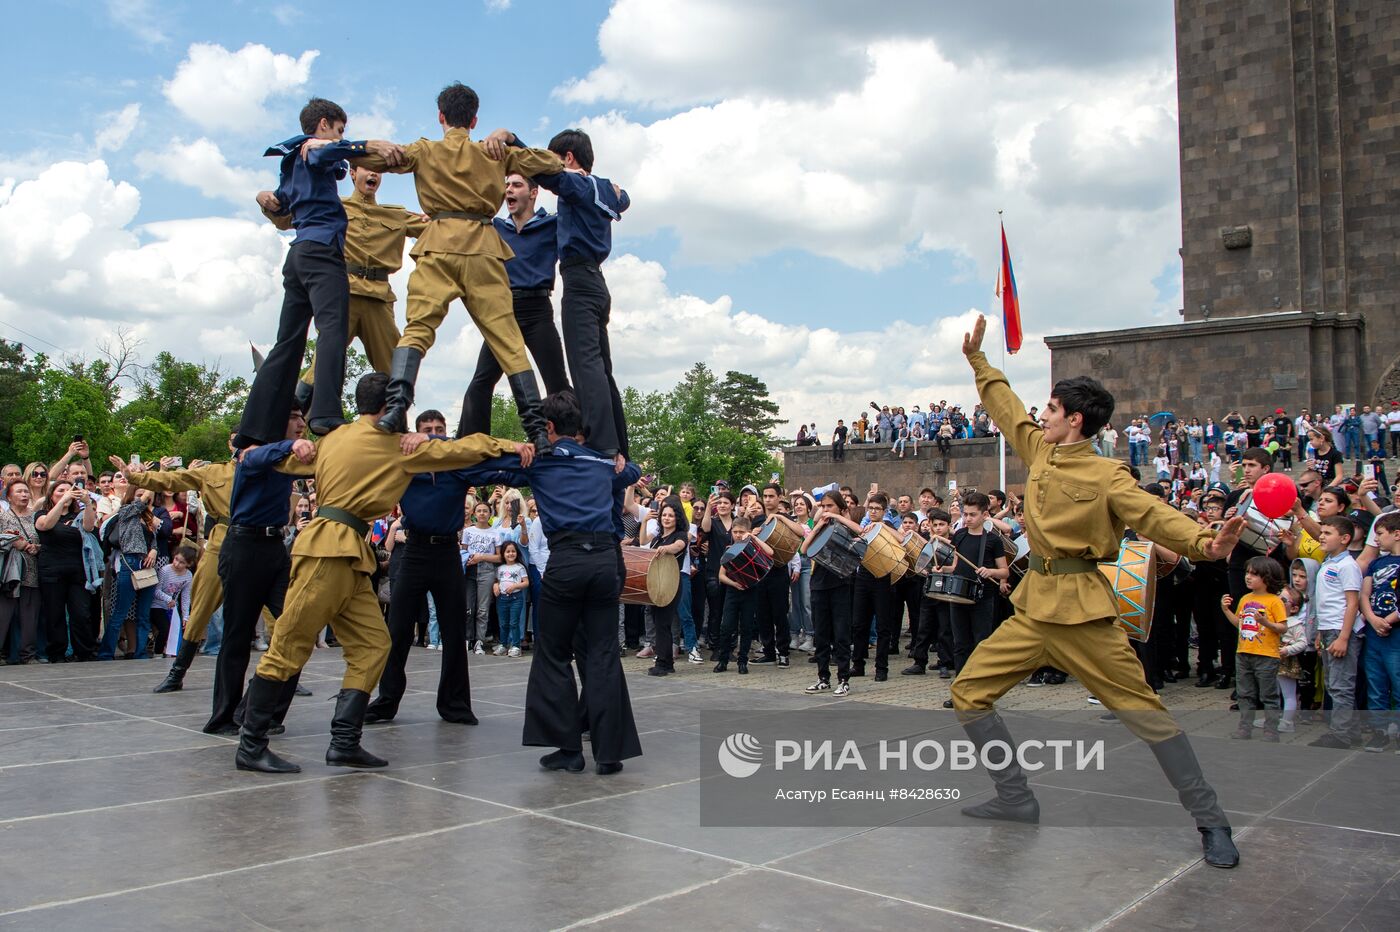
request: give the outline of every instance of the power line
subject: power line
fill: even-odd
[[[68,352],[66,349],[46,339],[36,335],[5,321],[0,321],[0,326],[4,326],[19,333],[52,347],[60,352]]]

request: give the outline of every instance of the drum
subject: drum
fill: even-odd
[[[819,531],[808,546],[807,553],[814,563],[843,579],[851,578],[859,566],[865,550],[865,543],[862,539],[855,537],[846,526],[831,522]]]
[[[1246,524],[1240,533],[1239,542],[1259,554],[1266,555],[1279,544],[1282,532],[1291,526],[1291,521],[1282,519],[1268,519],[1249,501],[1248,506],[1240,512]],[[1241,505],[1246,504],[1243,499]]]
[[[1118,624],[1125,629],[1129,638],[1145,642],[1149,636],[1153,613],[1157,577],[1153,544],[1143,541],[1125,541],[1121,544],[1118,560],[1114,563],[1101,563],[1100,568],[1114,588],[1118,605]]]
[[[767,520],[757,532],[758,538],[768,544],[773,551],[773,559],[775,563],[785,564],[795,555],[805,536],[803,528],[795,521],[783,515],[774,515]]]
[[[746,540],[734,544],[727,548],[721,559],[721,566],[731,580],[746,590],[759,583],[774,565],[774,559],[752,542]]]
[[[924,592],[925,597],[941,601],[963,604],[972,604],[977,601],[982,580],[976,580],[948,573],[929,573]]]
[[[621,549],[626,573],[620,601],[627,604],[658,606],[668,605],[675,597],[680,582],[678,561],[671,554],[663,555],[650,548],[623,545]]]
[[[871,526],[861,535],[866,544],[866,550],[861,562],[865,569],[872,575],[878,578],[888,577],[892,583],[902,578],[906,569],[903,544],[897,533],[887,525],[880,523]]]
[[[915,566],[915,572],[923,575],[928,574],[935,568],[952,564],[955,560],[954,549],[950,544],[942,540],[929,540],[922,548]]]
[[[917,564],[926,542],[917,532],[911,531],[903,540],[904,556],[907,568],[911,572],[918,572]]]

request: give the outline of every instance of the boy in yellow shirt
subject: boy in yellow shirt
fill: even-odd
[[[1255,709],[1265,710],[1264,741],[1279,742],[1278,722],[1281,698],[1278,680],[1281,638],[1287,628],[1287,610],[1279,596],[1285,584],[1283,569],[1270,557],[1254,557],[1247,562],[1245,572],[1247,592],[1240,598],[1238,612],[1232,611],[1233,600],[1229,595],[1222,597],[1221,604],[1225,616],[1239,631],[1236,653],[1236,686],[1241,721],[1232,737],[1238,739],[1251,739]]]

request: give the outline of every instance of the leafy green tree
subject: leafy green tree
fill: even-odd
[[[151,366],[145,368],[137,378],[136,397],[121,409],[119,417],[133,428],[143,419],[159,421],[168,426],[173,435],[182,433],[198,422],[225,418],[235,408],[240,406],[249,386],[243,378],[226,378],[218,368],[178,360],[169,352],[160,352]]]
[[[770,399],[767,384],[751,374],[729,370],[715,388],[715,398],[718,404],[720,416],[724,423],[771,445],[777,445],[772,431],[780,421],[778,405]]]
[[[213,462],[221,462],[229,457],[228,444],[229,435],[237,424],[237,417],[231,415],[221,419],[208,419],[197,423],[188,428],[175,439],[172,452],[184,458],[187,464],[197,459]]]
[[[523,442],[527,439],[521,423],[517,407],[513,399],[495,393],[492,397],[491,418],[491,436]],[[449,431],[455,433],[455,425],[449,425]]]
[[[23,344],[0,340],[0,397],[8,402],[0,407],[0,462],[8,463],[20,458],[15,449],[14,432],[16,427],[24,418],[24,409],[18,402],[26,397],[31,388],[38,383],[47,367],[46,357],[42,354],[28,355]]]
[[[156,460],[175,451],[176,443],[176,435],[171,426],[156,418],[142,417],[133,424],[125,436],[126,448],[115,452],[126,460],[133,454],[139,454],[148,462]]]
[[[78,434],[87,440],[94,458],[120,452],[125,443],[125,435],[114,416],[103,384],[78,375],[70,367],[65,370],[49,368],[18,399],[18,420],[13,429],[14,446],[17,460],[50,462],[62,454]]]

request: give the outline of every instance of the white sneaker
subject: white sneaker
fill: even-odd
[[[502,656],[506,654],[507,650],[505,646],[501,644],[497,644],[492,652],[494,656]]]
[[[256,651],[263,652],[267,651],[269,646],[267,641],[259,637],[254,644],[254,648]]]
[[[697,648],[693,648],[689,653],[687,659],[690,664],[703,664],[705,661]]]
[[[814,639],[810,637],[805,637],[797,648],[799,651],[811,653],[815,651]]]
[[[801,639],[795,636],[790,638],[790,643],[789,645],[790,651],[796,650],[800,650]]]
[[[1286,719],[1281,719],[1278,724],[1278,730],[1282,733],[1290,733],[1295,732],[1296,728],[1295,724],[1293,721]]]
[[[508,649],[508,656],[512,658],[517,658],[521,657],[521,651],[519,647],[514,646]]]
[[[484,649],[483,642],[477,640],[474,652],[477,655],[484,655],[485,653]]]
[[[831,690],[831,686],[829,682],[825,680],[818,680],[818,681],[804,690],[808,693],[816,693]]]
[[[844,680],[840,680],[833,691],[833,696],[842,697],[847,696],[850,690],[849,683]]]
[[[1265,718],[1261,716],[1254,719],[1253,724],[1254,728],[1260,728],[1264,727],[1265,723]]]

